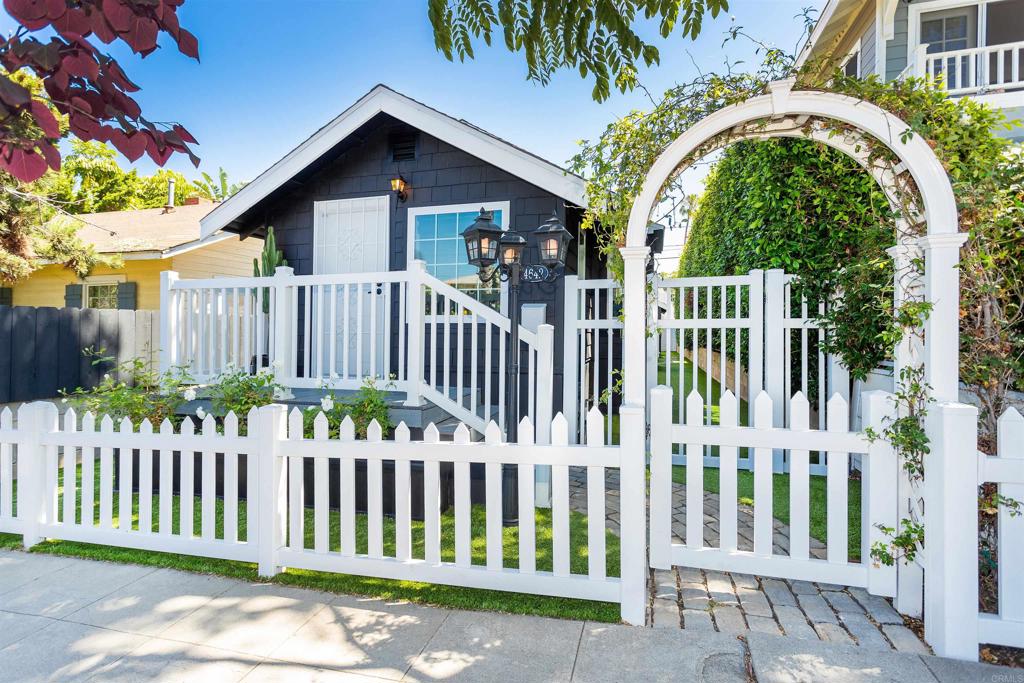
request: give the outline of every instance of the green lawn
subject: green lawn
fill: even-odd
[[[827,541],[827,504],[826,477],[811,475],[809,487],[810,506],[809,515],[810,535],[824,543]],[[859,561],[861,548],[860,544],[861,530],[861,482],[857,480],[848,480],[848,552],[850,561]],[[773,474],[773,516],[786,524],[790,524],[790,479],[788,474]],[[753,472],[746,470],[737,470],[737,495],[740,501],[753,506],[754,488]],[[719,469],[704,467],[704,490],[719,494]],[[673,466],[673,481],[685,485],[686,466]]]
[[[402,600],[453,608],[485,610],[607,622],[619,622],[619,608],[617,604],[533,595],[294,569],[288,569],[270,582],[341,593],[364,595],[389,600]],[[227,576],[250,581],[265,581],[256,575],[256,564],[66,541],[46,541],[33,547],[30,551],[100,560],[131,563]],[[570,564],[572,573],[586,574],[588,562],[586,516],[570,511]],[[542,571],[551,571],[553,562],[551,512],[539,507],[536,511],[536,568]],[[486,512],[482,506],[473,506],[471,519],[472,564],[486,564]],[[454,514],[450,511],[442,515],[441,527],[442,560],[454,562],[455,552]],[[518,567],[518,527],[503,528],[504,567]],[[606,531],[606,568],[608,576],[619,576],[619,538]],[[412,525],[413,557],[424,558],[424,523],[414,521]],[[356,526],[356,552],[366,553],[368,540],[366,515],[359,514]],[[330,550],[340,550],[340,513],[330,511]],[[384,518],[385,555],[395,553],[395,527],[392,519]],[[305,510],[304,546],[313,548],[313,509]],[[0,548],[20,548],[21,536],[0,533]],[[216,536],[223,537],[224,508],[222,499],[216,499]],[[201,497],[193,497],[194,533],[200,534]],[[246,533],[246,503],[239,500],[239,537],[244,540]],[[179,530],[180,496],[173,496],[173,533]],[[153,531],[159,531],[159,496],[153,496]],[[138,529],[139,495],[133,495],[132,527]],[[114,527],[119,525],[119,501],[116,492],[113,498]],[[99,520],[99,493],[97,481],[93,510],[94,520]],[[59,510],[63,515],[62,484],[60,480]],[[76,520],[81,520],[81,498],[77,501]]]

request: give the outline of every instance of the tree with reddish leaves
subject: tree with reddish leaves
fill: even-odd
[[[181,124],[156,124],[143,117],[140,106],[129,94],[139,90],[114,59],[97,49],[94,38],[107,45],[119,40],[144,57],[157,49],[157,38],[162,31],[172,38],[181,53],[198,61],[198,43],[196,37],[180,26],[176,12],[185,0],[2,0],[6,10],[21,26],[0,44],[0,92],[0,169],[27,183],[38,179],[49,169],[58,170],[62,158],[56,144],[61,134],[58,120],[51,108],[67,117],[69,131],[79,139],[108,142],[132,162],[147,154],[160,166],[175,152],[187,154],[195,166],[200,162],[188,146],[197,142]],[[46,97],[36,96],[9,76],[20,70],[27,70],[42,80]]]

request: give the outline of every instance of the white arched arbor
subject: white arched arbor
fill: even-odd
[[[904,222],[907,218],[898,198],[898,187],[910,185],[902,178],[908,174],[920,198],[922,215],[911,217],[926,224],[925,237],[908,236],[903,230],[893,255],[897,260],[921,249],[925,258],[924,297],[934,305],[925,325],[923,356],[926,380],[932,389],[932,397],[940,402],[958,400],[958,310],[959,288],[955,270],[959,262],[959,247],[967,237],[958,233],[958,217],[954,196],[946,172],[928,144],[897,117],[868,102],[835,93],[793,90],[793,80],[770,83],[769,93],[716,111],[680,135],[655,161],[632,207],[623,255],[624,263],[624,401],[631,405],[644,405],[646,384],[644,372],[646,325],[645,266],[649,251],[645,244],[648,220],[667,181],[693,158],[741,139],[776,137],[804,137],[829,145],[851,156],[874,176]],[[900,162],[895,168],[873,162],[864,140],[869,138],[886,147]],[[852,130],[849,135],[812,124],[822,121]],[[897,368],[906,365],[906,347],[897,350]]]

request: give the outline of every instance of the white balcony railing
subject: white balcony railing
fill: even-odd
[[[968,95],[1024,88],[1024,41],[938,53],[926,53],[927,45],[920,45],[915,56],[912,73],[919,77],[927,76],[941,81],[945,90],[951,95]]]

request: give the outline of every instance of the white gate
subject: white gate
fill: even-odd
[[[864,587],[876,595],[895,595],[896,567],[875,566],[870,561],[871,544],[884,538],[877,525],[895,526],[898,515],[895,490],[899,464],[889,442],[847,430],[845,400],[834,396],[827,430],[809,430],[807,400],[798,392],[789,403],[794,425],[787,429],[773,428],[772,399],[763,391],[754,399],[752,426],[738,426],[738,400],[728,391],[721,398],[718,425],[704,424],[705,404],[698,392],[689,393],[685,425],[672,420],[674,404],[671,388],[658,387],[651,391],[650,563],[653,567],[667,569],[676,565]],[[849,554],[848,487],[849,456],[854,453],[863,454],[864,468],[861,484],[861,543],[856,561]],[[810,521],[812,504],[810,463],[812,452],[827,454],[826,523],[825,538],[813,539]],[[790,525],[788,531],[775,525],[773,451],[786,451],[791,465],[788,476]],[[718,524],[704,514],[706,505],[715,503],[705,497],[704,461],[712,448],[719,452]],[[685,470],[685,524],[673,523],[673,447],[678,445]],[[884,392],[868,392],[866,403],[868,424],[878,430],[893,410],[892,396]],[[738,502],[739,463],[744,450],[753,465],[753,509]]]

